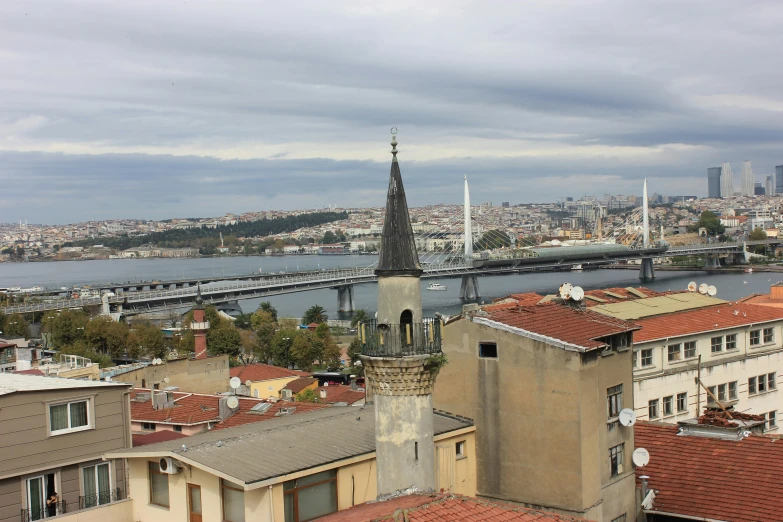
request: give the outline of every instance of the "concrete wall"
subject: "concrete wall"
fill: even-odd
[[[378,277],[378,323],[393,324],[400,324],[400,315],[404,309],[410,310],[413,314],[413,323],[422,323],[421,292],[421,283],[420,278],[408,276]]]
[[[197,393],[212,394],[229,391],[229,364],[227,354],[203,359],[183,359],[168,361],[161,365],[149,366],[114,377],[114,381],[131,383],[137,388],[152,388],[154,384],[159,384],[160,389],[170,386],[177,386],[182,391]],[[169,377],[169,383],[164,382],[165,377]]]
[[[599,521],[609,521],[625,512],[619,506],[633,506],[633,476],[630,464],[633,447],[633,432],[625,428],[621,430],[607,423],[607,388],[623,383],[625,406],[633,405],[632,390],[631,350],[605,357],[580,355],[514,334],[497,330],[461,319],[445,327],[443,350],[449,361],[441,370],[435,385],[434,404],[436,408],[472,418],[476,424],[477,494],[533,506],[541,506],[554,511]],[[609,481],[609,447],[625,441],[625,472]],[[497,342],[498,359],[478,357],[478,342]],[[629,517],[635,511],[628,509]]]
[[[133,502],[130,500],[123,500],[118,502],[79,511],[75,513],[68,513],[57,518],[58,522],[133,522]]]

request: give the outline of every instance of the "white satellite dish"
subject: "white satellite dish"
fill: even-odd
[[[229,396],[227,400],[226,405],[232,410],[237,408],[239,404],[238,398],[235,396]]]
[[[568,300],[570,298],[571,294],[572,286],[571,284],[566,282],[562,284],[559,288],[559,293],[560,297],[564,300]]]
[[[245,385],[248,387],[250,387],[252,383],[252,381],[248,379],[248,380],[245,381]]]
[[[697,289],[697,283],[694,281],[690,281],[687,286],[687,290],[690,292],[695,292]]]
[[[634,425],[636,421],[636,415],[634,410],[630,408],[626,408],[621,410],[619,414],[619,422],[624,426],[629,427]]]
[[[581,301],[584,297],[584,290],[580,287],[578,286],[574,286],[571,291],[571,299],[578,302]]]
[[[240,387],[241,385],[241,380],[237,377],[232,377],[229,382],[231,388],[235,389]]]
[[[164,383],[168,384],[170,381],[169,377],[164,377],[164,380],[163,378]]]
[[[707,294],[708,289],[708,285],[706,283],[702,283],[699,287],[698,289],[701,294]]]
[[[633,451],[632,457],[633,463],[638,467],[643,467],[647,465],[650,460],[650,456],[648,451],[644,448],[638,448]]]
[[[708,295],[713,296],[715,296],[717,293],[717,288],[713,285],[709,285],[707,291]]]

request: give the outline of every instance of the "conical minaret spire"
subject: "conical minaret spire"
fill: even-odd
[[[385,217],[382,234],[379,259],[376,274],[381,275],[404,275],[421,276],[422,270],[418,256],[411,224],[397,156],[396,128],[392,128],[393,137],[391,142],[393,158],[391,168],[388,190]]]

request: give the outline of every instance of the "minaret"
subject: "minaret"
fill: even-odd
[[[207,357],[207,343],[206,339],[207,331],[210,327],[210,323],[205,320],[205,312],[199,284],[197,288],[197,293],[193,310],[193,320],[191,323],[191,329],[194,333],[195,359],[203,359]]]
[[[397,157],[396,136],[392,136],[392,162],[377,272],[378,280],[378,319],[361,324],[359,335],[362,346],[362,360],[368,385],[368,396],[373,395],[376,444],[377,490],[379,498],[412,487],[422,490],[433,490],[436,484],[435,477],[432,392],[441,361],[441,347],[440,324],[437,318],[422,318],[420,267]]]

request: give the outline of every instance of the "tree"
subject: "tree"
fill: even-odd
[[[124,323],[117,322],[106,316],[100,316],[90,320],[85,328],[85,339],[89,348],[99,353],[117,356],[125,351],[129,327]]]
[[[309,308],[305,313],[302,319],[302,323],[307,325],[313,323],[325,323],[328,319],[325,309],[319,305],[316,304]]]
[[[297,367],[306,371],[311,371],[314,363],[322,354],[323,345],[322,341],[306,331],[300,331],[295,337],[291,346],[290,355],[292,360]]]
[[[506,232],[498,229],[492,229],[483,234],[479,240],[474,245],[477,250],[489,250],[503,248],[508,248],[511,244],[511,240]]]
[[[768,236],[763,228],[756,228],[750,233],[749,238],[749,240],[755,241],[766,240]]]
[[[351,368],[351,373],[359,375],[363,375],[363,367],[359,364],[361,352],[361,343],[357,337],[353,339],[348,348],[347,353]]]
[[[146,321],[136,321],[133,325],[133,329],[140,343],[142,353],[153,358],[166,358],[167,354],[167,349],[165,345],[165,338],[160,328]]]
[[[249,330],[252,328],[251,321],[252,314],[243,314],[236,315],[235,319],[234,324],[238,329],[245,330]]]
[[[355,328],[358,325],[364,322],[367,322],[371,320],[371,318],[367,312],[363,309],[357,309],[354,313],[351,319],[351,327]]]
[[[278,313],[275,307],[268,301],[264,301],[259,304],[258,310],[262,311],[267,312],[271,315],[274,322],[277,322],[278,318]]]
[[[207,349],[212,354],[227,354],[233,357],[237,357],[241,353],[242,339],[238,330],[231,321],[222,321],[217,328],[210,328],[207,333]]]
[[[332,244],[337,242],[338,238],[332,231],[327,231],[324,235],[321,242],[323,244]]]
[[[341,366],[341,359],[342,353],[339,347],[332,337],[330,328],[326,323],[320,323],[315,331],[316,340],[320,340],[322,345],[321,352],[318,358],[321,364],[325,366],[330,371],[339,369]]]
[[[252,315],[251,320],[252,329],[255,339],[254,348],[254,352],[258,359],[266,363],[272,358],[272,348],[277,328],[277,323],[275,322],[271,313],[260,309]]]
[[[313,389],[308,388],[303,390],[295,396],[296,402],[317,403],[318,401],[318,396]]]
[[[44,318],[42,325],[51,333],[52,345],[56,350],[62,346],[74,344],[77,341],[83,340],[85,329],[89,321],[88,315],[81,310],[68,310],[63,310],[56,314],[52,313]]]
[[[689,231],[698,233],[701,228],[705,228],[709,236],[716,236],[725,232],[725,226],[721,224],[718,216],[714,213],[708,210],[704,210],[701,214],[697,223],[689,228]]]
[[[3,330],[4,337],[9,338],[18,338],[20,337],[27,338],[29,334],[29,324],[21,314],[16,313],[7,317],[5,321],[5,329]]]
[[[80,339],[72,344],[62,346],[60,349],[61,353],[75,355],[88,358],[94,363],[98,363],[100,367],[109,367],[114,365],[113,361],[108,355],[100,354],[89,348],[83,340]]]
[[[275,332],[270,348],[270,357],[274,365],[288,368],[293,364],[293,359],[291,354],[291,350],[294,340],[297,335],[298,331],[292,328],[281,328]]]

